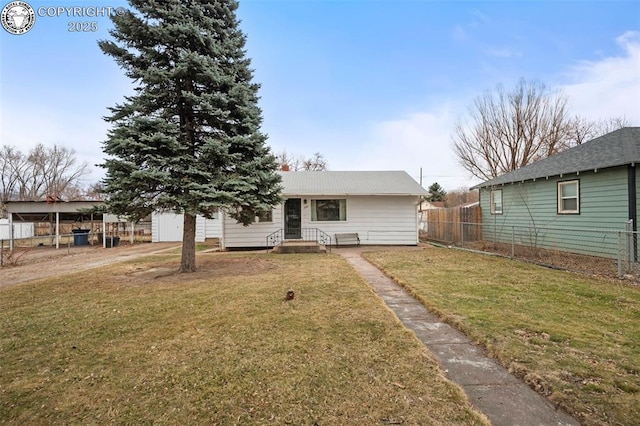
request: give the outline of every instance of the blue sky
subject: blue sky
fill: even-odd
[[[520,78],[539,80],[568,96],[570,111],[594,120],[623,115],[634,125],[640,126],[640,1],[487,1],[281,1],[243,0],[238,11],[256,81],[262,85],[260,93],[264,119],[263,128],[274,151],[306,156],[322,152],[333,170],[405,170],[418,181],[421,167],[425,187],[437,180],[447,191],[477,183],[458,165],[452,150],[451,133],[456,121],[463,120],[473,99],[500,84],[510,89]],[[26,151],[38,143],[63,145],[75,149],[78,159],[90,163],[93,170],[87,181],[97,181],[103,172],[93,164],[103,162],[101,144],[108,128],[102,117],[131,90],[131,85],[112,59],[102,54],[95,41],[107,38],[110,21],[106,18],[54,16],[36,16],[36,24],[27,34],[16,36],[0,30],[0,142]],[[82,6],[113,7],[126,6],[126,1],[28,1],[32,7]],[[97,32],[68,32],[70,21],[97,21]]]

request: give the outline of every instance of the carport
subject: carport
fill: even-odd
[[[55,238],[55,247],[60,249],[60,225],[66,223],[80,226],[84,228],[88,225],[92,231],[96,225],[102,230],[103,248],[106,244],[106,228],[108,221],[121,222],[117,217],[100,212],[100,208],[106,204],[101,201],[7,201],[6,206],[11,234],[10,247],[12,251],[14,242],[13,233],[13,223],[23,222],[44,223],[49,223],[49,235]]]

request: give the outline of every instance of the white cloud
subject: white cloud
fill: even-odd
[[[433,106],[423,111],[417,111],[402,117],[379,122],[372,125],[369,131],[369,142],[361,151],[354,162],[352,158],[346,158],[344,163],[333,169],[405,170],[417,180],[421,166],[423,170],[423,184],[427,186],[436,181],[448,190],[471,186],[479,181],[469,176],[457,162],[452,146],[450,135],[458,116],[470,103],[471,99],[449,99],[438,107]],[[640,32],[627,32],[616,39],[624,54],[602,58],[597,61],[582,62],[569,70],[570,82],[559,87],[568,95],[572,112],[593,120],[623,116],[634,125],[640,125]]]
[[[605,57],[597,61],[584,61],[571,68],[568,74],[569,83],[559,86],[569,98],[569,105],[572,112],[590,119],[597,120],[624,116],[632,125],[640,126],[640,32],[634,31],[628,31],[615,40],[623,50],[623,54],[616,56]]]
[[[473,9],[470,13],[473,18],[475,18],[473,22],[472,21],[472,25],[477,26],[480,24],[487,24],[491,23],[491,19],[488,16],[488,15],[481,12],[477,9]]]
[[[428,187],[432,182],[437,182],[447,190],[471,186],[477,182],[470,179],[457,163],[451,148],[450,132],[453,127],[455,119],[449,106],[446,105],[439,109],[431,111],[410,114],[401,118],[379,122],[370,127],[369,142],[361,151],[355,160],[345,159],[351,163],[335,169],[348,168],[358,170],[405,170],[418,181],[421,167],[423,171],[423,186]]]
[[[469,37],[467,33],[467,32],[462,25],[456,25],[452,31],[452,35],[453,39],[460,42],[467,41]]]

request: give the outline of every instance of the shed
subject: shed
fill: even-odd
[[[152,242],[182,242],[183,238],[183,222],[184,218],[183,214],[178,214],[170,212],[153,212],[151,217],[152,221]],[[209,238],[220,238],[222,231],[222,220],[217,212],[212,219],[207,219],[200,215],[196,216],[196,242],[202,242]]]

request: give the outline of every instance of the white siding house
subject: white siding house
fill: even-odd
[[[222,233],[222,243],[225,248],[263,247],[267,245],[267,235],[281,230],[284,240],[309,239],[316,228],[335,238],[336,233],[358,233],[362,245],[416,245],[418,241],[418,206],[422,197],[429,193],[405,172],[401,171],[293,171],[281,173],[284,187],[282,195],[284,202],[274,208],[270,215],[259,218],[250,226],[244,226],[223,214]]]
[[[154,212],[152,215],[152,242],[181,242],[183,237],[183,215],[167,212]],[[219,238],[222,233],[222,221],[218,214],[214,219],[207,219],[201,216],[196,216],[196,234],[195,238],[196,242],[203,242],[208,238]]]

